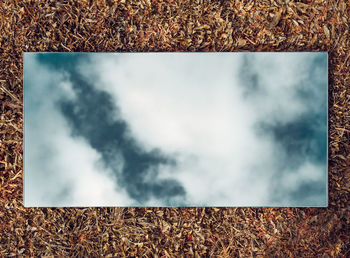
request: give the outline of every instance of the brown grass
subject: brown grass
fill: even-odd
[[[62,255],[67,256],[173,256],[199,256],[332,257],[350,257],[349,247],[350,135],[350,37],[349,33],[350,13],[350,3],[346,0],[322,0],[198,1],[175,0],[105,1],[46,1],[16,1],[2,0],[0,4],[0,136],[0,256]],[[23,79],[22,53],[28,51],[96,51],[103,52],[126,51],[134,52],[143,51],[329,51],[329,208],[89,208],[24,208],[22,204],[23,163]]]

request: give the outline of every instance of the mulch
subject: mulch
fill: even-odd
[[[179,256],[262,257],[350,257],[349,241],[350,141],[350,3],[346,0],[314,0],[294,1],[290,0],[224,1],[185,0],[93,1],[32,1],[1,0],[0,5],[0,228],[0,256],[101,256],[105,257],[118,256],[173,257]],[[329,56],[329,208],[23,208],[23,52],[37,52],[41,51],[57,52],[131,52],[184,51],[188,52],[239,51],[327,51]]]

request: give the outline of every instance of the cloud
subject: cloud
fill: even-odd
[[[275,166],[277,176],[271,184],[271,192],[273,203],[277,203],[281,200],[295,206],[306,206],[311,204],[309,195],[313,196],[313,202],[325,206],[327,202],[327,86],[328,79],[327,70],[327,53],[292,53],[284,54],[285,60],[281,59],[283,55],[266,53],[245,59],[245,65],[252,68],[246,70],[247,81],[242,81],[242,85],[248,85],[255,82],[251,79],[258,81],[258,90],[251,90],[246,95],[247,100],[251,105],[255,105],[265,119],[257,120],[256,129],[260,137],[268,138],[274,143],[278,162]],[[316,166],[318,173],[314,174],[313,180],[309,180],[306,175],[298,173],[301,167],[306,167],[305,173],[311,173]],[[292,193],[285,187],[285,183],[298,180],[298,187]],[[266,56],[270,55],[268,63]],[[278,75],[272,72],[278,70]],[[265,67],[262,71],[259,67]]]
[[[295,171],[285,172],[284,163],[292,164],[297,160],[289,156],[287,149],[295,149],[294,154],[299,150],[301,155],[319,155],[323,163],[319,173],[321,179],[325,177],[325,142],[326,132],[324,116],[325,109],[320,110],[321,117],[310,113],[325,104],[326,80],[324,76],[319,81],[313,72],[312,68],[319,56],[311,53],[301,54],[290,53],[280,54],[230,54],[191,54],[183,56],[176,54],[147,54],[132,55],[122,54],[117,55],[93,56],[94,68],[100,79],[96,83],[97,87],[109,93],[120,108],[122,118],[129,124],[132,135],[147,149],[158,148],[176,157],[178,162],[175,168],[162,168],[160,175],[172,176],[181,182],[187,193],[186,203],[206,205],[268,205],[269,201],[277,205],[282,205],[293,195],[281,187],[279,191],[288,195],[274,203],[272,197],[279,187],[274,187],[281,173],[298,176]],[[326,65],[315,65],[315,69],[325,74]],[[310,100],[313,96],[317,100],[310,106]],[[296,144],[289,142],[287,136],[292,141],[297,140]],[[299,96],[305,91],[309,95]],[[318,183],[325,185],[324,179]],[[299,198],[297,204],[303,205]],[[303,135],[303,128],[308,135]],[[326,60],[324,55],[321,60]],[[324,196],[324,191],[319,194]]]
[[[263,150],[269,143],[260,141],[260,145],[254,144],[258,140],[249,128],[253,126],[254,116],[252,116],[249,109],[244,109],[235,80],[234,68],[239,66],[239,60],[233,59],[224,55],[219,59],[214,55],[202,59],[201,55],[194,59],[190,56],[164,55],[160,57],[152,56],[152,67],[157,73],[151,73],[144,62],[151,58],[141,54],[140,55],[101,59],[92,61],[100,69],[95,73],[100,75],[101,80],[95,84],[110,93],[120,108],[122,118],[129,124],[132,135],[148,150],[157,148],[176,158],[178,166],[169,168],[163,167],[159,173],[161,177],[172,177],[181,182],[186,190],[187,196],[186,203],[192,205],[213,205],[246,204],[248,199],[251,203],[257,203],[264,198],[264,185],[257,186],[251,191],[245,189],[242,197],[242,183],[247,181],[254,182],[253,178],[247,171],[247,167],[254,164],[256,155],[265,156]],[[220,66],[220,61],[225,62],[223,71],[216,76],[210,75],[212,68]],[[174,70],[178,72],[176,78],[173,75]],[[203,63],[202,67],[195,67]]]
[[[165,53],[111,54],[102,54],[59,55],[53,58],[48,55],[39,56],[40,66],[48,74],[58,76],[54,84],[59,86],[60,96],[37,104],[41,107],[56,103],[48,112],[47,121],[54,119],[60,126],[56,130],[65,132],[58,146],[70,146],[70,153],[80,153],[78,160],[88,159],[87,177],[83,174],[67,181],[68,176],[61,174],[62,185],[70,185],[63,182],[75,182],[69,190],[80,189],[75,195],[78,203],[88,193],[86,186],[92,182],[109,185],[109,193],[116,195],[111,203],[118,206],[130,205],[153,206],[320,206],[327,204],[326,182],[327,90],[327,55],[322,53],[258,53],[254,54],[222,53]],[[91,205],[101,205],[104,193],[96,188],[96,197]],[[66,159],[58,155],[53,170],[57,169]],[[85,165],[77,163],[76,170]],[[39,94],[43,94],[43,89],[37,89]],[[42,128],[43,134],[50,129]],[[62,148],[57,153],[64,152]]]
[[[57,101],[64,99],[72,100],[76,98],[67,74],[62,71],[55,72],[40,64],[36,59],[36,54],[25,54],[24,60],[24,102],[25,106],[24,123],[25,132],[24,137],[24,206],[104,206],[113,205],[117,202],[121,205],[128,205],[133,203],[123,189],[118,189],[113,180],[110,179],[113,174],[98,163],[102,156],[88,144],[83,137],[71,137],[71,131],[69,125],[57,108]]]

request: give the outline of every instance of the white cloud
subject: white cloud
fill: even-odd
[[[290,191],[294,191],[297,190],[299,185],[304,182],[316,182],[322,180],[322,176],[323,175],[318,172],[323,168],[321,166],[313,164],[309,162],[306,162],[299,168],[295,171],[286,171],[283,176],[284,178],[282,187],[283,187]]]
[[[69,126],[59,111],[56,101],[62,98],[74,98],[74,92],[68,79],[65,75],[47,69],[36,61],[34,55],[25,54],[25,130],[24,199],[24,206],[112,206],[116,204],[125,205],[132,203],[132,201],[123,190],[118,188],[112,178],[112,173],[99,165],[100,155],[81,138],[71,138]]]
[[[260,87],[262,88],[262,94],[257,94],[250,98],[250,105],[253,105],[263,119],[264,120],[273,120],[281,122],[287,122],[292,120],[304,113],[308,111],[308,107],[302,99],[297,96],[297,91],[301,88],[300,84],[308,78],[310,67],[314,53],[256,53],[249,57],[254,60],[250,64],[249,69],[258,75]]]
[[[111,94],[120,108],[122,118],[126,120],[131,128],[132,135],[148,149],[159,148],[166,153],[174,153],[178,155],[178,165],[173,172],[171,167],[161,169],[160,178],[174,177],[186,188],[189,203],[208,205],[258,205],[267,204],[270,181],[275,172],[276,154],[275,147],[271,139],[256,136],[255,122],[267,120],[272,115],[281,120],[289,121],[305,111],[306,106],[295,97],[295,84],[306,78],[304,64],[308,62],[308,57],[297,55],[257,55],[252,69],[257,72],[267,95],[256,98],[252,101],[242,98],[242,88],[238,79],[239,68],[242,63],[242,55],[221,55],[191,54],[184,56],[176,54],[139,54],[133,55],[123,54],[114,56],[94,56],[93,60],[94,68],[100,79],[95,85]]]

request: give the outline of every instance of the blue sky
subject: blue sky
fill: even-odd
[[[326,206],[328,201],[327,184],[327,98],[328,80],[327,53],[89,53],[24,53],[24,206]]]

